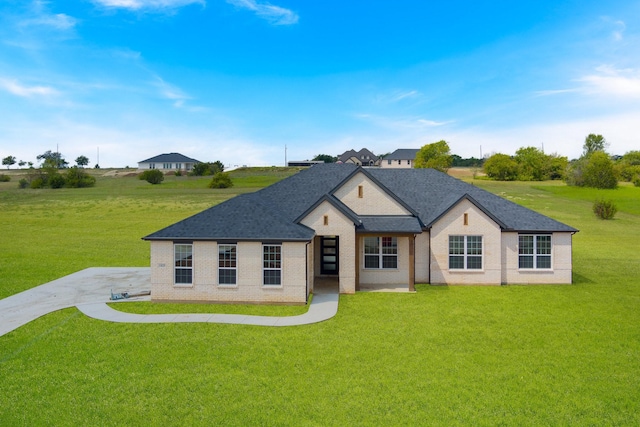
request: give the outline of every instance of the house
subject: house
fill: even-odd
[[[196,163],[201,163],[200,161],[185,156],[179,153],[169,153],[167,154],[163,154],[138,162],[138,170],[154,169],[158,169],[162,171],[175,171],[179,170],[184,171],[190,171]]]
[[[417,153],[418,153],[419,149],[397,149],[392,153],[387,155],[382,159],[380,163],[380,167],[385,168],[413,168],[413,164]]]
[[[145,237],[150,242],[152,300],[275,303],[305,303],[317,279],[334,278],[338,280],[340,292],[350,294],[364,286],[401,285],[413,290],[415,283],[492,285],[572,283],[572,236],[576,229],[440,172],[430,169],[403,170],[360,167],[348,164],[320,164],[304,170],[258,192],[240,195]]]
[[[379,157],[373,154],[372,152],[365,148],[363,148],[357,152],[353,150],[347,151],[338,157],[337,162],[340,163],[348,163],[363,166],[378,166],[380,161]]]

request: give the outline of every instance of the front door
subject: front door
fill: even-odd
[[[334,275],[338,275],[339,271],[339,240],[338,236],[321,236],[321,274]]]

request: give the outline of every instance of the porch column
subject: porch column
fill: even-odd
[[[409,237],[409,291],[415,291],[415,240],[416,236],[414,234],[413,237]]]
[[[360,264],[360,237],[358,234],[354,233],[355,237],[355,250],[356,254],[355,255],[355,290],[358,291],[360,290],[360,282],[359,278]]]

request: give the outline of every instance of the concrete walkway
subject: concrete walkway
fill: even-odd
[[[118,293],[126,292],[133,293],[150,289],[150,268],[117,268],[89,268],[17,294],[0,300],[0,336],[53,311],[76,306],[85,314],[94,318],[116,322],[150,323],[167,322],[202,322],[231,323],[272,326],[284,326],[308,324],[323,321],[336,315],[338,304],[338,292],[317,293],[314,297],[307,313],[298,316],[280,317],[237,315],[205,314],[141,315],[121,312],[112,309],[105,303],[110,302],[111,291]],[[149,301],[149,297],[137,297],[125,301]]]

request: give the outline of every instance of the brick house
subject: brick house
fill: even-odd
[[[238,196],[145,237],[151,246],[152,296],[153,300],[277,303],[305,303],[318,278],[336,277],[341,293],[355,293],[361,286],[400,285],[412,290],[415,283],[496,285],[572,283],[572,236],[576,229],[432,169],[368,169],[353,165],[322,164],[314,166],[257,192]]]

